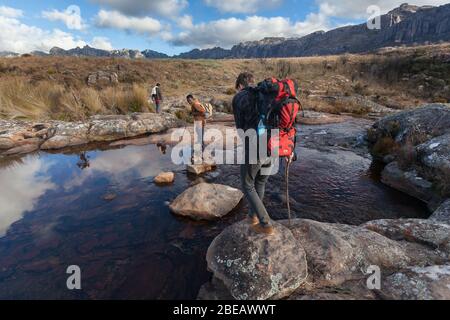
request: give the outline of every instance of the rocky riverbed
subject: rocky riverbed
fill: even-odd
[[[6,157],[0,163],[0,182],[7,192],[0,194],[0,203],[3,208],[0,223],[0,298],[66,298],[97,299],[101,298],[254,299],[436,299],[449,298],[449,200],[440,202],[433,214],[422,200],[416,199],[381,183],[380,163],[372,163],[373,142],[370,133],[380,125],[372,120],[308,112],[299,128],[298,161],[291,167],[291,192],[292,222],[287,221],[286,200],[284,193],[284,175],[271,176],[266,198],[267,209],[276,221],[276,235],[271,239],[253,233],[243,221],[248,209],[240,191],[239,170],[237,166],[221,165],[198,176],[190,173],[186,167],[173,164],[170,160],[172,127],[181,125],[170,115],[157,116],[133,115],[120,119],[105,118],[102,122],[114,121],[114,126],[106,125],[107,130],[91,130],[98,119],[88,120],[89,139],[76,142],[68,149],[46,150],[41,146],[55,136],[74,137],[67,130],[32,137],[28,134],[47,129],[28,124],[29,130],[20,130],[23,139],[39,139],[38,148],[28,148],[36,153]],[[60,283],[65,283],[65,266],[79,260],[85,274],[83,292],[78,294],[62,290]],[[381,273],[381,289],[369,290],[366,283],[370,266],[379,266]],[[210,126],[222,132],[234,129],[230,117],[223,114]],[[4,125],[2,150],[12,150],[13,126]],[[135,122],[146,122],[144,133],[167,131],[130,139]],[[126,130],[109,130],[118,124]],[[99,142],[85,145],[85,140]]]
[[[429,219],[386,219],[369,221],[360,225],[335,224],[304,219],[280,220],[275,223],[275,235],[269,238],[252,232],[245,221],[233,225],[224,230],[210,245],[207,255],[208,268],[213,274],[212,280],[203,286],[199,293],[199,299],[340,299],[450,299],[450,237],[448,187],[450,180],[449,144],[450,108],[446,105],[429,105],[412,111],[404,112],[382,119],[373,125],[358,123],[356,130],[352,131],[352,120],[324,129],[309,128],[309,134],[304,135],[302,144],[328,152],[341,148],[364,155],[368,143],[372,154],[376,160],[381,160],[388,164],[382,173],[382,181],[425,202],[433,209],[438,208]],[[379,271],[379,286],[370,287],[367,283],[375,269]],[[408,165],[401,166],[407,151],[411,152]],[[361,127],[368,129],[368,135],[361,134]]]

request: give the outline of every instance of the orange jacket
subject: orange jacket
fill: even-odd
[[[205,120],[205,118],[206,108],[198,101],[200,100],[195,99],[193,103],[191,105],[192,109],[192,113],[195,121],[201,121]]]

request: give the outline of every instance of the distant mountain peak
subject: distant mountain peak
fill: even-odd
[[[168,56],[162,53],[147,49],[141,52],[138,50],[122,49],[110,50],[106,50],[94,48],[86,44],[83,48],[78,47],[67,50],[58,47],[54,47],[50,50],[49,54],[55,56],[77,56],[100,57],[119,57],[133,59],[150,58],[148,59],[157,58],[168,58]]]
[[[0,57],[7,57],[7,58],[11,57],[15,57],[19,56],[19,54],[14,52],[8,51],[0,51]]]
[[[250,41],[241,43],[234,46],[229,50],[222,49],[220,56],[212,49],[194,50],[181,56],[195,59],[200,58],[259,58],[282,57],[292,57],[341,54],[346,53],[360,53],[372,51],[385,47],[429,43],[436,43],[444,41],[450,41],[450,4],[438,7],[430,6],[417,6],[404,3],[381,17],[382,23],[381,29],[370,32],[367,28],[366,23],[358,25],[344,26],[327,32],[318,31],[302,37],[288,39],[276,37],[270,37],[257,41]]]
[[[410,14],[415,13],[422,10],[426,10],[428,9],[435,8],[435,6],[431,6],[429,5],[423,6],[411,5],[407,3],[403,3],[403,4],[387,13],[390,14]]]

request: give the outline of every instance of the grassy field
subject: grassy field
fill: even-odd
[[[132,60],[113,58],[41,57],[0,58],[0,118],[80,120],[94,114],[120,114],[138,111],[152,111],[153,107],[147,101],[148,91],[156,82],[160,82],[167,102],[172,105],[182,105],[184,96],[191,93],[229,105],[234,93],[234,80],[241,71],[252,71],[258,80],[273,76],[294,78],[300,83],[301,97],[306,109],[336,113],[363,113],[357,104],[343,104],[323,99],[324,96],[362,96],[370,100],[392,108],[408,108],[427,102],[450,102],[450,44],[409,48],[385,49],[372,54],[280,59],[224,60]],[[117,74],[119,83],[87,85],[87,77],[98,70]]]

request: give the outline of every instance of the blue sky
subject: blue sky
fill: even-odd
[[[187,51],[193,48],[205,48],[217,46],[228,48],[242,41],[258,40],[268,36],[299,37],[320,30],[327,30],[350,23],[360,23],[368,19],[367,6],[377,5],[383,13],[401,4],[405,0],[371,0],[367,1],[339,0],[197,0],[193,1],[181,0],[47,0],[35,1],[23,0],[0,0],[0,51],[13,51],[21,53],[37,50],[48,51],[53,45],[67,49],[88,44],[95,47],[106,49],[150,49],[171,55]],[[436,5],[445,4],[448,0],[419,0],[414,3],[420,5],[429,4]]]

